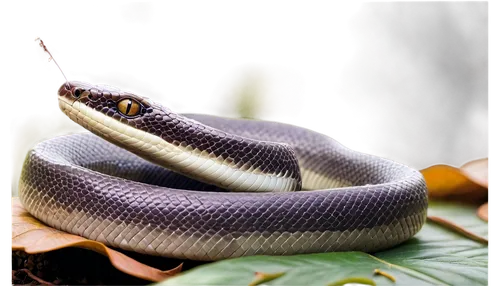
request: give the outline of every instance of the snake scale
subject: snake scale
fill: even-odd
[[[425,182],[419,172],[396,162],[348,149],[329,137],[306,129],[281,123],[190,114],[177,114],[155,102],[128,92],[77,82],[66,82],[58,91],[59,106],[68,117],[92,132],[61,136],[37,144],[27,155],[20,179],[19,197],[24,207],[34,216],[49,226],[123,249],[153,255],[207,261],[250,255],[278,255],[355,250],[372,252],[392,247],[407,240],[417,233],[425,221],[427,206],[427,190]]]

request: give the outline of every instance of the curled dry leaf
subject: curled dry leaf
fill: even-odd
[[[460,168],[462,172],[464,172],[469,179],[478,184],[486,188],[488,188],[488,158],[483,158],[485,159],[480,159],[471,161],[465,164]]]
[[[468,163],[459,168],[446,165],[436,165],[420,170],[425,179],[427,184],[430,198],[443,199],[450,199],[471,202],[483,202],[487,199],[488,193],[488,159],[475,160]]]
[[[31,254],[41,253],[68,247],[76,247],[88,249],[99,253],[108,257],[112,265],[119,270],[130,275],[146,280],[156,282],[164,280],[180,272],[182,268],[182,264],[175,268],[167,271],[162,271],[139,262],[119,252],[107,247],[102,243],[86,239],[82,237],[66,233],[47,226],[29,214],[24,208],[18,198],[12,198],[12,250],[21,250]]]
[[[484,203],[486,204],[481,205],[478,210],[477,213],[478,217],[487,222],[488,220],[488,203]]]

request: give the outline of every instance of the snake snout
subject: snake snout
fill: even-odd
[[[62,111],[67,115],[71,117],[70,113],[75,113],[74,106],[75,102],[85,102],[92,99],[92,96],[96,94],[96,90],[94,86],[86,83],[80,82],[73,81],[69,82],[62,84],[58,91],[59,106]]]
[[[69,82],[64,82],[66,83],[62,84],[58,91],[58,96],[64,96],[68,94],[69,91],[70,93],[71,87]]]
[[[75,100],[75,98],[71,96],[72,91],[73,87],[71,83],[70,82],[66,82],[59,88],[58,93],[59,104],[60,108],[64,111],[66,111],[66,106],[69,105],[69,106],[73,104]]]

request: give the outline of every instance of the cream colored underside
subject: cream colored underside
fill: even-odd
[[[329,177],[325,175],[318,173],[308,169],[301,169],[302,181],[302,190],[315,190],[330,189],[353,186],[353,184],[346,180],[339,178]]]
[[[279,192],[292,191],[295,187],[294,179],[285,177],[289,174],[270,175],[263,173],[259,170],[251,167],[246,171],[237,168],[232,160],[224,159],[200,150],[194,149],[190,146],[184,147],[172,144],[155,135],[134,128],[103,114],[76,101],[71,105],[59,99],[61,109],[74,121],[88,129],[130,147],[158,158],[156,162],[166,167],[185,174],[196,179],[234,191],[253,191],[266,192],[270,191]]]
[[[423,214],[415,214],[404,219],[394,220],[391,224],[356,230],[335,231],[273,232],[251,232],[235,234],[205,233],[194,230],[185,231],[177,230],[173,232],[155,227],[139,225],[95,217],[83,211],[75,211],[69,213],[49,202],[43,205],[41,199],[31,197],[26,200],[27,209],[38,218],[50,225],[65,231],[107,244],[111,246],[142,253],[185,259],[202,260],[218,260],[227,258],[261,254],[272,255],[289,255],[294,254],[339,251],[352,251],[357,250],[370,252],[390,247],[406,240],[417,232],[423,221]],[[40,193],[36,190],[32,190],[35,197]]]

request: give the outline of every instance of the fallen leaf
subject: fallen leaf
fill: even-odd
[[[446,165],[436,165],[420,170],[425,179],[428,189],[429,198],[434,199],[447,199],[471,202],[483,202],[487,200],[488,192],[488,158],[469,162],[458,168]]]
[[[460,168],[466,175],[469,179],[482,186],[486,188],[488,188],[488,158],[483,158],[485,159],[480,159],[471,161],[465,164],[461,167]]]
[[[461,226],[458,225],[446,219],[440,217],[434,216],[427,216],[427,220],[440,225],[458,233],[470,239],[483,244],[488,245],[488,240],[484,238],[469,231]]]
[[[271,281],[284,275],[286,273],[284,272],[271,273],[255,272],[255,279],[247,286],[256,286],[261,284],[267,282]]]
[[[484,203],[486,204],[481,205],[478,209],[477,213],[478,217],[487,222],[488,220],[488,203]]]
[[[77,247],[92,250],[108,257],[112,265],[119,270],[130,275],[146,280],[156,282],[162,281],[180,272],[182,268],[182,264],[175,268],[167,271],[162,271],[139,262],[115,250],[109,248],[100,242],[94,241],[75,235],[63,232],[50,227],[44,224],[35,218],[25,210],[17,197],[14,197],[11,202],[12,210],[12,250],[21,250],[31,254],[41,253],[68,247]]]

